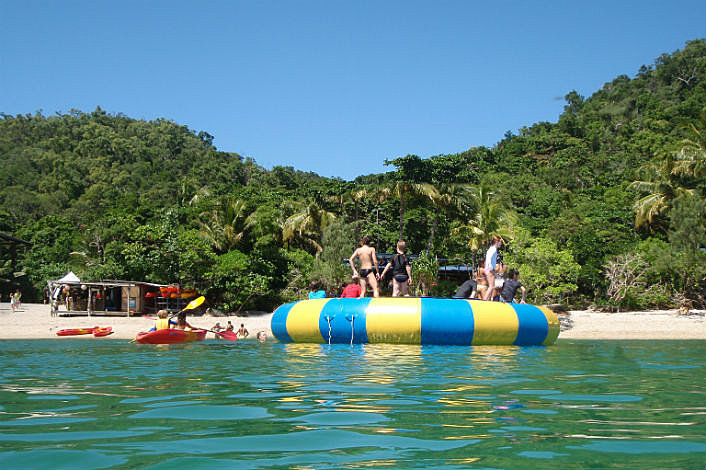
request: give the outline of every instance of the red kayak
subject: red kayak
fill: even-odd
[[[83,328],[63,329],[56,332],[57,336],[69,336],[82,335],[93,334],[95,330],[100,329],[100,327],[94,327],[92,328]]]
[[[95,328],[93,332],[94,337],[102,337],[107,336],[114,333],[112,329],[112,327],[101,327],[99,328]]]
[[[174,344],[198,341],[204,340],[208,331],[200,329],[196,330],[163,329],[154,331],[141,332],[137,334],[135,341],[144,344]]]

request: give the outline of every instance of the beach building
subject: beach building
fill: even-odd
[[[183,290],[177,285],[166,285],[138,281],[108,280],[89,281],[79,279],[72,271],[61,278],[47,282],[51,295],[51,309],[53,315],[66,316],[78,316],[82,315],[93,316],[137,316],[154,313],[160,309],[164,309],[175,312],[181,310],[197,293],[193,290]]]

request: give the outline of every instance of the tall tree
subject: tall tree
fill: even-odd
[[[453,208],[464,214],[469,213],[472,199],[470,185],[440,183],[436,192],[429,195],[429,198],[435,207],[433,221],[428,244],[427,251],[431,252],[433,247],[434,239],[438,224],[438,220],[439,214],[447,211]]]
[[[298,244],[313,251],[317,254],[321,252],[323,248],[321,244],[322,233],[327,226],[336,219],[336,215],[325,209],[316,201],[311,201],[298,212],[290,216],[284,223],[282,232],[283,240],[289,244]]]
[[[693,191],[682,186],[675,172],[675,160],[673,155],[669,154],[660,161],[651,163],[642,167],[644,178],[631,183],[629,187],[644,195],[637,200],[633,206],[635,213],[635,228],[646,226],[651,230],[659,229],[663,231],[666,230],[666,215],[671,208],[674,200],[678,197],[692,195]]]
[[[404,239],[404,224],[405,206],[407,198],[411,196],[421,196],[428,199],[435,197],[439,194],[434,186],[428,183],[413,183],[401,181],[397,181],[388,186],[383,187],[377,192],[379,201],[395,197],[399,200],[399,239]]]
[[[249,213],[245,203],[241,200],[230,197],[223,197],[217,201],[212,209],[202,213],[200,218],[197,222],[200,228],[200,232],[202,237],[211,243],[215,251],[220,254],[225,253],[235,248],[241,241],[244,235]]]
[[[475,216],[470,219],[468,223],[457,228],[455,232],[469,232],[469,238],[468,245],[471,250],[476,251],[487,245],[491,238],[496,234],[506,240],[514,238],[514,228],[518,221],[516,213],[507,207],[491,189],[487,183],[483,183],[473,189],[471,198],[476,211]]]

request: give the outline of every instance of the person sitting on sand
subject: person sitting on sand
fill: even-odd
[[[178,329],[184,330],[188,328],[192,330],[197,329],[199,329],[189,324],[186,320],[186,312],[182,311],[178,313],[177,318],[177,322],[175,328]]]
[[[237,333],[238,339],[242,339],[247,338],[248,335],[249,337],[249,333],[248,330],[243,326],[245,325],[241,323],[240,327]]]
[[[355,298],[360,297],[361,291],[361,287],[359,284],[359,276],[353,275],[349,284],[345,286],[342,293],[340,297],[343,298]]]

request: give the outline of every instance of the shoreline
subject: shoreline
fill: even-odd
[[[580,310],[557,314],[561,324],[561,331],[558,339],[601,340],[706,340],[706,317],[704,311],[693,311],[687,315],[680,315],[677,310],[668,310],[610,313]],[[2,322],[0,329],[0,339],[49,339],[80,338],[102,340],[133,340],[137,332],[147,330],[154,325],[154,320],[138,316],[133,317],[117,316],[51,316],[49,304],[22,304],[21,309],[13,313],[8,303],[1,303],[0,308],[0,318]],[[237,330],[242,322],[250,333],[247,340],[255,340],[258,331],[265,331],[269,340],[274,339],[270,327],[272,312],[256,316],[212,316],[208,315],[188,317],[188,321],[195,326],[211,330],[217,321],[224,325],[230,320]],[[60,337],[55,334],[58,330],[68,328],[89,328],[96,326],[112,326],[114,333],[103,338],[95,338],[91,335]],[[208,333],[207,338],[215,337],[214,333]]]
[[[21,308],[13,314],[8,303],[1,303],[0,308],[0,340],[7,339],[58,339],[73,338],[103,340],[133,340],[138,332],[148,330],[155,324],[155,320],[139,316],[50,316],[50,306],[46,304],[21,304]],[[256,340],[257,331],[265,331],[270,341],[273,337],[270,328],[271,313],[257,316],[239,316],[233,315],[213,316],[209,315],[187,316],[187,321],[195,327],[211,329],[218,321],[224,328],[229,320],[233,323],[236,331],[243,323],[249,334],[245,341]],[[77,328],[90,328],[96,326],[105,327],[109,326],[113,328],[113,334],[104,337],[96,338],[92,335],[62,336],[57,336],[56,332],[62,329]],[[207,340],[215,337],[215,333],[207,333]],[[61,309],[60,314],[67,312]]]

